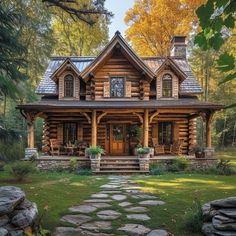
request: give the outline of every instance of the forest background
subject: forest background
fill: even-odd
[[[98,11],[102,10],[106,14],[93,14],[77,15],[57,6],[51,6],[40,0],[20,0],[14,1],[2,0],[0,6],[0,42],[1,46],[0,63],[0,159],[14,160],[22,157],[26,143],[27,132],[25,120],[17,109],[15,105],[38,100],[39,96],[35,95],[34,91],[47,66],[50,56],[96,56],[108,42],[109,25],[113,14],[104,8],[104,1],[101,1]],[[202,29],[195,11],[201,6],[207,7],[212,1],[216,6],[220,0],[207,0],[135,0],[132,8],[127,11],[124,20],[127,26],[125,37],[137,53],[141,56],[168,56],[170,51],[170,42],[173,35],[188,35],[188,59],[191,65],[193,72],[203,89],[203,93],[199,99],[223,104],[229,106],[236,102],[236,80],[230,80],[226,83],[219,83],[230,74],[228,70],[219,70],[219,60],[222,56],[236,58],[236,51],[235,18],[225,21],[230,31],[225,32],[227,40],[217,48],[207,47],[202,47],[201,43],[196,44],[196,37]],[[213,141],[216,148],[228,148],[236,145],[236,107],[234,106],[217,113],[214,117],[213,128]],[[37,119],[35,129],[37,148],[41,149],[43,119]],[[204,125],[200,118],[198,124],[198,146],[204,146]],[[85,0],[76,0],[77,7],[93,9],[93,1]],[[232,1],[223,0],[226,6]],[[235,71],[235,64],[231,69]],[[236,11],[235,6],[232,11]]]

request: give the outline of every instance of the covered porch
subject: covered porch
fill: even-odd
[[[29,150],[34,150],[34,122],[37,117],[44,118],[43,143],[42,149],[43,153],[42,158],[54,159],[64,158],[69,159],[74,155],[78,160],[89,159],[86,153],[86,147],[93,146],[100,146],[105,150],[105,154],[102,158],[102,160],[111,158],[116,159],[126,157],[136,159],[137,155],[134,149],[139,145],[146,147],[153,147],[154,151],[152,158],[156,159],[175,158],[180,155],[189,155],[191,150],[196,144],[196,118],[200,116],[205,121],[206,131],[206,149],[210,150],[209,154],[212,154],[211,132],[211,125],[213,114],[222,107],[212,104],[202,103],[194,99],[184,99],[186,100],[159,101],[155,100],[134,102],[115,101],[109,102],[100,101],[92,102],[80,101],[73,104],[62,101],[58,101],[54,104],[49,102],[41,101],[36,104],[30,104],[18,106],[21,111],[22,115],[26,118],[28,126],[28,146]],[[52,144],[53,140],[59,144],[56,154]],[[178,152],[171,152],[171,148],[178,143]]]

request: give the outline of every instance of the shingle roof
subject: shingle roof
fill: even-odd
[[[52,57],[43,77],[42,78],[35,92],[41,95],[57,95],[58,93],[56,84],[50,77],[53,73],[68,57]],[[188,75],[186,79],[181,83],[180,88],[180,94],[194,94],[201,93],[202,90],[196,79],[192,73],[191,69],[186,59],[178,57],[170,57],[180,68],[184,73]],[[96,57],[69,57],[80,73],[82,72]],[[144,63],[154,72],[160,67],[165,60],[165,58],[161,57],[142,57]]]

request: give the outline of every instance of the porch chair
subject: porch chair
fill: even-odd
[[[55,153],[56,154],[59,156],[60,155],[61,147],[61,142],[56,139],[50,139],[50,143],[51,153],[52,157]]]
[[[175,142],[171,145],[170,149],[170,153],[176,155],[181,155],[182,153],[182,149],[184,140],[182,138],[181,140],[173,141]]]
[[[158,155],[159,154],[165,154],[164,145],[159,145],[158,142],[157,138],[152,138],[152,141],[154,149],[154,153]]]

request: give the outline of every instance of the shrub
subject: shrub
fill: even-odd
[[[12,176],[13,174],[13,176],[17,181],[21,181],[25,180],[28,175],[34,172],[35,172],[36,168],[35,167],[31,162],[25,161],[17,161],[15,162],[9,166],[9,171]]]
[[[189,165],[189,163],[187,159],[183,157],[179,157],[179,158],[172,160],[171,161],[167,166],[167,170],[173,172],[183,171],[187,169]]]
[[[150,175],[161,175],[165,173],[166,172],[166,168],[163,164],[159,163],[151,163],[149,169],[150,167],[150,172],[149,170]]]
[[[93,155],[102,154],[104,153],[104,149],[102,147],[98,146],[90,146],[90,147],[86,149],[88,153]]]
[[[140,154],[148,154],[150,152],[150,148],[148,147],[141,147],[137,149],[137,153]]]
[[[195,233],[201,232],[201,230],[203,222],[203,214],[200,202],[197,200],[192,208],[191,207],[185,216],[185,217],[183,221],[183,226],[185,230],[190,232]]]
[[[81,168],[77,173],[78,175],[85,176],[91,175],[91,170],[87,168]]]
[[[78,167],[77,160],[77,158],[71,158],[69,164],[69,171],[72,172],[76,171]]]
[[[9,143],[5,142],[4,143],[1,139],[0,142],[0,159],[1,161],[10,162],[22,159],[24,158],[24,151],[23,142],[21,141],[17,141],[13,140],[8,142]]]
[[[5,163],[2,161],[0,161],[0,171],[4,171],[4,169]]]

